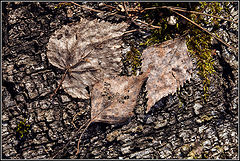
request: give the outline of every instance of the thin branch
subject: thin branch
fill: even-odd
[[[210,32],[206,29],[202,27],[196,23],[186,17],[179,13],[173,10],[172,11],[182,17],[195,25],[209,34],[222,43],[228,47],[232,48],[233,50],[237,52],[237,49],[223,41],[223,40],[219,38]]]
[[[113,106],[109,106],[103,109],[94,117],[88,122],[88,125],[87,122],[82,126],[81,127],[80,129],[87,124],[87,125],[81,134],[78,141],[77,150],[76,155],[79,154],[80,151],[79,146],[80,148],[81,139],[84,133],[92,122],[104,111],[108,108]]]
[[[71,3],[83,8],[96,12],[103,13],[110,15],[113,15],[112,12],[111,14],[103,11],[93,9],[82,5],[80,5],[74,2],[71,2]],[[152,25],[147,23],[140,20],[135,20],[137,21],[148,26],[151,26],[153,28],[158,28],[158,29],[162,27]],[[114,13],[114,16],[116,16],[122,18],[126,18],[126,16],[124,16],[117,14]]]
[[[74,2],[71,2],[71,3],[80,7],[83,8],[96,12],[100,13],[104,13],[110,15],[112,14],[107,13],[107,12],[94,9],[81,5],[78,4]],[[115,14],[113,15],[121,18],[125,18],[126,17],[118,14]]]
[[[140,11],[141,13],[147,10],[151,10],[158,9],[167,8],[171,6],[162,6],[160,7],[154,7],[146,8]],[[186,8],[176,7],[171,7],[174,8],[185,9],[186,11]]]
[[[87,122],[83,124],[78,130],[75,135],[71,137],[67,144],[65,145],[64,146],[61,150],[59,150],[57,154],[56,154],[51,158],[53,159],[62,151],[70,144],[70,142],[73,138],[74,137],[78,134],[85,125],[87,125],[84,129],[79,138],[78,142],[76,155],[81,151],[79,150],[81,139],[84,133],[91,123],[104,111],[110,107],[111,107],[113,106],[109,106],[105,108],[100,111],[96,116],[91,119],[89,120],[91,121],[85,121]]]
[[[146,25],[146,26],[150,26],[156,29],[160,29],[162,27],[158,26],[155,26],[147,23],[137,19],[135,20],[133,20],[139,22]]]
[[[138,31],[138,29],[133,29],[135,30],[130,30],[123,33],[126,34]]]
[[[213,15],[200,12],[194,11],[187,11],[187,10],[186,8],[176,7],[167,6],[164,6],[160,7],[156,7],[146,8],[141,11],[141,13],[147,10],[161,9],[164,8],[172,10],[184,12],[197,14],[209,16],[224,20],[231,22],[238,23],[238,21],[228,20],[230,19],[220,17],[218,16]]]
[[[77,128],[74,122],[76,118],[76,116],[80,115],[81,112],[79,112],[75,114],[72,120],[73,127],[74,126],[77,130]]]
[[[71,3],[80,7],[83,8],[90,10],[95,12],[104,13],[104,11],[102,11],[90,8],[86,6],[80,5],[74,2],[71,2]]]
[[[184,12],[197,14],[209,16],[214,17],[218,19],[226,20],[227,21],[231,22],[238,23],[238,21],[235,21],[224,18],[222,18],[218,16],[213,15],[200,12],[194,11],[188,11],[184,9],[177,8],[173,7],[169,7],[165,6],[163,7],[166,8],[178,11]]]
[[[109,5],[108,5],[104,3],[103,5],[104,5],[111,8],[116,9],[116,7]]]
[[[127,10],[126,2],[123,2],[123,6],[126,14],[129,18],[130,17],[128,13],[128,8]]]
[[[67,144],[65,145],[64,146],[61,150],[59,150],[57,154],[56,154],[51,158],[53,159],[62,151],[70,144],[70,142],[73,138],[73,137],[77,136],[77,135],[86,124],[86,123],[82,125],[75,134],[75,135],[72,136],[69,140]]]
[[[81,139],[84,133],[87,129],[89,126],[94,120],[90,120],[85,128],[81,134],[79,138],[77,146],[77,150],[76,155],[79,154],[80,151],[79,146],[80,148]],[[84,126],[86,124],[85,122]],[[83,126],[82,125],[82,127],[83,127]]]

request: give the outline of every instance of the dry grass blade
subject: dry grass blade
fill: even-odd
[[[232,46],[228,44],[221,39],[216,36],[206,29],[202,27],[196,23],[186,17],[179,13],[173,10],[172,9],[173,12],[187,20],[201,29],[206,32],[219,41],[228,47],[232,49],[236,52],[238,52],[238,50]]]
[[[107,12],[94,9],[90,8],[86,6],[80,5],[74,2],[71,2],[71,3],[80,7],[83,8],[96,12],[100,13],[104,13],[110,15],[113,13],[107,13]],[[121,18],[125,18],[126,17],[118,14],[115,14],[113,15]]]
[[[214,15],[204,13],[195,11],[189,11],[185,8],[179,7],[167,6],[164,6],[160,7],[156,7],[146,8],[140,11],[143,12],[148,10],[152,10],[166,8],[172,10],[184,12],[188,13],[192,13],[197,14],[204,15],[212,17],[219,19],[220,19],[231,22],[238,23],[238,21],[234,21],[226,18],[224,18]]]
[[[124,32],[124,34],[128,34],[134,32],[139,31],[139,29],[136,29],[132,30]]]
[[[159,26],[155,26],[147,23],[137,19],[132,21],[135,21],[139,22],[147,26],[149,26],[155,29],[161,29],[161,27]],[[135,24],[136,24],[136,23],[135,22]],[[138,25],[138,24],[137,23],[137,25]]]
[[[105,11],[102,11],[90,8],[86,6],[77,4],[78,3],[72,2],[71,3],[80,7],[83,8],[96,12],[103,13]]]
[[[231,22],[238,23],[238,21],[235,21],[228,19],[213,15],[200,12],[194,11],[188,11],[184,9],[179,8],[167,7],[165,8],[167,8],[178,11],[184,12],[197,14],[209,16],[219,19],[220,19]]]

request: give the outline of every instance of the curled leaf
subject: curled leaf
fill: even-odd
[[[91,91],[92,86],[97,82],[105,78],[111,78],[111,77],[119,74],[122,64],[121,62],[122,48],[123,41],[122,43],[121,37],[128,26],[127,23],[123,22],[118,24],[112,24],[108,22],[102,21],[100,22],[97,20],[90,21],[86,19],[82,19],[79,23],[75,23],[63,26],[62,28],[56,31],[51,37],[47,46],[47,56],[50,63],[55,66],[61,69],[65,70],[69,70],[62,85],[65,91],[73,97],[84,99],[89,99],[89,94],[87,88],[88,86]]]
[[[137,77],[135,76],[130,77],[124,76],[120,77],[116,77],[112,79],[103,79],[105,80],[94,85],[91,97],[92,102],[91,115],[91,119],[94,119],[94,122],[103,122],[107,123],[112,124],[123,122],[128,118],[132,116],[133,115],[133,111],[137,101],[137,98],[141,89],[142,85],[144,81],[147,77],[148,73],[147,72]]]
[[[191,59],[188,54],[185,40],[179,37],[178,39],[166,41],[159,45],[150,46],[144,50],[142,56],[143,60],[142,67],[143,73],[150,69],[149,77],[147,81],[146,88],[148,92],[147,96],[148,100],[147,113],[153,105],[163,97],[168,95],[168,94],[176,92],[177,88],[182,85],[185,81],[190,79],[193,66]]]

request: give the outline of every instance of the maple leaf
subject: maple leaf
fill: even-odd
[[[187,50],[186,41],[182,38],[178,38],[178,39],[166,41],[159,45],[150,46],[144,50],[142,56],[143,60],[142,67],[143,73],[150,69],[149,77],[146,84],[146,88],[148,92],[147,96],[148,100],[147,104],[147,113],[153,105],[163,97],[175,92],[185,81],[190,79],[193,66],[191,59],[188,54]]]
[[[134,76],[130,77],[124,76],[120,76],[110,79],[105,79],[101,82],[98,83],[94,85],[91,96],[92,103],[91,114],[91,119],[95,122],[103,122],[107,123],[112,124],[123,122],[130,117],[133,116],[133,111],[137,101],[137,98],[141,89],[142,85],[146,79],[148,75],[147,71],[146,73],[143,74],[139,76]]]
[[[102,21],[100,22],[97,20],[90,21],[86,19],[82,19],[79,23],[74,23],[64,26],[60,29],[56,31],[51,37],[47,46],[47,56],[50,63],[55,66],[59,68],[67,71],[64,81],[62,83],[64,90],[73,97],[78,98],[85,99],[89,99],[89,94],[86,88],[87,86],[91,91],[92,85],[104,78],[109,78],[119,74],[122,65],[121,58],[122,47],[123,41],[122,43],[121,37],[128,26],[127,23],[124,22],[116,24],[112,24],[108,22]]]

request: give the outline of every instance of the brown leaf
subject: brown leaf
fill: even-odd
[[[151,46],[144,50],[142,56],[143,60],[142,67],[143,73],[150,69],[149,77],[147,81],[146,88],[148,92],[148,100],[147,113],[153,105],[163,97],[175,92],[179,86],[183,84],[186,80],[189,80],[191,76],[191,72],[193,67],[191,59],[188,54],[185,40],[179,37],[178,39],[166,41],[159,45]]]
[[[91,119],[94,119],[94,122],[103,122],[111,124],[119,123],[125,121],[125,120],[133,115],[133,110],[136,104],[138,95],[144,81],[147,77],[148,73],[146,72],[147,73],[141,75],[137,77],[136,76],[130,77],[123,76],[121,77],[116,77],[112,79],[103,79],[105,80],[94,85],[92,92],[91,98],[92,102],[91,115]]]
[[[67,74],[65,79],[62,85],[65,91],[71,95],[71,96],[83,99],[88,99],[89,95],[86,87],[92,88],[93,84],[105,78],[109,78],[119,74],[122,64],[121,62],[122,48],[123,41],[122,43],[121,37],[128,26],[127,23],[123,22],[118,24],[112,24],[108,22],[102,21],[100,22],[97,20],[90,21],[86,19],[82,19],[79,23],[75,23],[68,25],[63,26],[62,28],[56,31],[51,37],[47,46],[48,49],[47,54],[48,59],[51,64],[61,69],[65,70],[69,69],[69,73]]]

